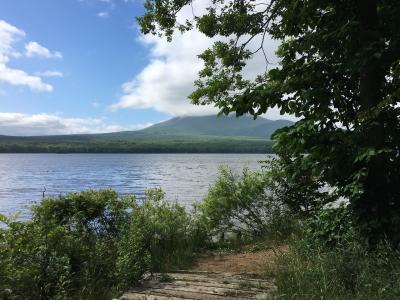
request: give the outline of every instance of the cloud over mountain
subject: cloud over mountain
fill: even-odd
[[[193,106],[186,97],[194,90],[194,83],[204,63],[196,56],[212,45],[213,41],[198,31],[194,30],[183,34],[175,33],[172,42],[168,42],[163,38],[148,35],[140,37],[140,41],[150,49],[150,61],[137,76],[122,85],[122,95],[119,100],[111,106],[112,110],[131,108],[152,108],[158,111],[167,113],[173,116],[192,115],[205,115],[217,112],[216,108],[208,106]],[[256,54],[243,71],[245,77],[252,78],[265,71],[267,65],[262,52]],[[275,52],[279,43],[266,37],[264,45],[269,62],[277,63]],[[205,10],[208,1],[194,1],[193,10],[196,14]],[[178,18],[183,24],[185,19],[192,18],[192,8],[187,7],[179,14]],[[253,50],[257,49],[261,42],[261,37],[254,40],[249,47]],[[271,110],[266,116],[275,119],[281,117],[277,110]]]

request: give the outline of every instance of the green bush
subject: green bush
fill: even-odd
[[[0,215],[0,221],[6,225],[0,228],[0,299],[111,299],[118,291],[136,283],[145,272],[162,271],[174,267],[179,267],[190,260],[195,249],[192,244],[195,238],[193,221],[184,208],[175,203],[163,200],[163,193],[159,190],[147,191],[147,197],[142,204],[132,196],[120,197],[115,192],[108,190],[73,193],[63,197],[46,199],[32,209],[32,219],[26,222],[20,222]]]
[[[90,191],[70,194],[64,197],[44,199],[39,205],[33,207],[32,219],[27,222],[17,222],[3,217],[2,221],[6,223],[7,227],[1,230],[0,238],[2,247],[0,248],[2,267],[0,271],[1,281],[0,293],[3,298],[50,299],[63,299],[68,298],[85,299],[92,298],[107,299],[115,290],[119,278],[115,272],[117,257],[116,248],[124,225],[129,219],[130,215],[129,211],[135,207],[135,201],[133,197],[127,197],[119,198],[115,192],[108,190],[102,190],[98,192]]]
[[[291,213],[298,218],[304,219],[314,215],[320,211],[325,205],[336,201],[338,197],[334,190],[326,188],[326,183],[319,177],[315,175],[311,169],[307,169],[300,162],[289,157],[280,156],[279,158],[265,161],[263,166],[265,170],[265,174],[269,179],[268,187],[279,199],[280,202],[290,209]]]
[[[303,228],[303,238],[305,242],[311,246],[318,245],[324,247],[339,247],[356,237],[356,233],[353,224],[351,212],[345,205],[342,204],[335,208],[326,208],[317,213],[306,221]]]
[[[137,254],[145,258],[145,268],[151,272],[167,271],[171,269],[177,269],[185,266],[191,261],[196,250],[194,241],[196,237],[193,230],[193,222],[191,216],[186,212],[184,207],[174,202],[166,201],[164,198],[165,194],[159,189],[154,189],[146,192],[146,198],[143,203],[134,210],[132,217],[126,232],[120,244],[120,249],[122,254],[119,266],[121,272],[127,275],[128,280],[137,263],[143,261],[137,258]],[[135,249],[135,252],[129,251],[129,249]]]
[[[232,237],[239,237],[242,239],[249,239],[269,237],[273,239],[286,237],[293,230],[295,223],[291,217],[288,209],[279,199],[278,195],[274,193],[270,188],[272,183],[267,173],[263,172],[254,172],[244,169],[241,176],[235,173],[230,168],[220,168],[220,174],[215,183],[209,190],[205,199],[196,206],[197,218],[202,225],[211,237],[218,238],[222,240]]]

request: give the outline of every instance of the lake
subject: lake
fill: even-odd
[[[268,155],[258,154],[0,154],[0,213],[7,214],[13,214],[20,210],[22,217],[29,215],[29,206],[41,200],[45,190],[45,196],[62,195],[71,192],[89,189],[111,188],[122,194],[134,194],[141,197],[146,189],[154,187],[161,187],[166,193],[168,199],[175,199],[186,206],[190,206],[193,202],[201,200],[206,194],[209,187],[215,180],[220,165],[226,165],[238,171],[245,167],[252,169],[260,168],[259,160],[267,160]]]

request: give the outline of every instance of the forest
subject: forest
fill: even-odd
[[[94,141],[63,141],[63,140],[55,142],[51,140],[47,142],[45,138],[38,141],[20,138],[0,138],[0,153],[273,153],[272,142],[255,138],[240,138],[218,137],[201,137],[197,136],[191,137],[182,137],[160,138],[153,136],[148,138],[142,138],[135,141],[129,140],[112,140],[106,141],[102,140]]]

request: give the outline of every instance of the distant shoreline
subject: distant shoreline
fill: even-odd
[[[274,152],[0,152],[0,154],[277,154]]]
[[[16,152],[0,152],[0,154],[276,154],[275,152],[255,151],[242,152],[236,151],[238,152],[182,152],[129,152],[39,152],[41,151],[33,152],[20,152],[14,151]]]
[[[52,140],[40,140],[40,138],[30,138],[19,140],[8,138],[0,139],[0,153],[259,153],[274,153],[273,148],[273,142],[268,140],[241,138],[215,138],[203,137],[194,139],[190,138],[151,139],[138,139],[135,141],[111,140],[107,141],[90,141],[86,142],[82,141],[60,140],[56,141]]]

